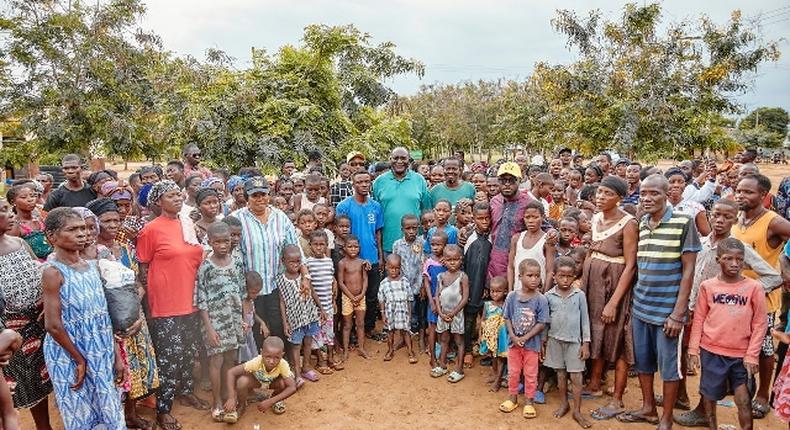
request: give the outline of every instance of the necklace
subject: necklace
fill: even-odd
[[[742,232],[744,232],[763,216],[767,211],[762,211],[761,213],[751,218],[747,219],[743,211],[739,217],[739,221],[738,225]]]

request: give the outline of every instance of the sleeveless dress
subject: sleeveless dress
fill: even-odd
[[[598,213],[592,217],[592,243],[590,247],[590,257],[586,259],[581,288],[587,296],[591,330],[590,359],[603,359],[611,363],[622,357],[630,364],[634,363],[630,318],[631,289],[620,300],[615,321],[605,325],[601,320],[603,309],[613,294],[625,268],[625,260],[623,256],[623,228],[634,217],[626,215],[614,225],[603,231],[599,231],[602,214]]]
[[[509,340],[507,329],[503,315],[503,308],[495,305],[493,301],[485,301],[483,311],[483,319],[480,330],[480,340],[479,351],[481,355],[490,354],[495,357],[507,357],[508,344]]]
[[[3,369],[7,383],[17,383],[13,395],[14,408],[21,409],[33,407],[48,396],[52,391],[52,384],[46,367],[42,345],[46,332],[43,320],[37,320],[43,309],[43,304],[39,302],[42,294],[41,277],[41,265],[31,255],[25,247],[21,247],[17,250],[0,256],[0,285],[5,302],[5,309],[0,319],[4,327],[18,332],[23,338],[22,347],[11,357],[8,366]]]
[[[518,268],[521,261],[528,259],[534,259],[539,263],[541,270],[541,285],[543,285],[543,281],[545,281],[545,267],[546,261],[544,251],[544,247],[546,240],[545,232],[542,236],[531,248],[525,248],[523,245],[524,238],[527,232],[524,231],[519,234],[514,259],[514,282],[518,283],[519,273]]]
[[[443,313],[448,313],[458,306],[463,298],[461,288],[461,282],[464,272],[460,272],[456,279],[449,285],[440,290],[439,296],[440,308]],[[458,312],[449,323],[439,318],[437,321],[436,332],[439,333],[449,330],[452,334],[464,334],[464,312]],[[444,272],[438,275],[438,283],[440,289],[444,278],[448,272]]]
[[[86,361],[86,370],[83,386],[78,390],[72,390],[76,366],[71,357],[51,336],[47,335],[44,342],[44,355],[54,388],[58,407],[66,430],[77,430],[92,429],[100,425],[110,429],[126,429],[119,391],[114,382],[114,341],[111,322],[96,262],[90,262],[86,270],[80,271],[57,261],[50,261],[51,265],[61,272],[64,279],[60,292],[63,325],[67,334]]]

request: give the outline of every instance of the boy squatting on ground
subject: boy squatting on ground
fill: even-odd
[[[264,340],[259,356],[247,362],[236,366],[228,370],[226,377],[228,399],[224,406],[225,412],[224,419],[225,423],[236,423],[245,410],[248,396],[252,393],[254,389],[265,385],[273,391],[272,396],[258,403],[258,410],[263,413],[271,407],[276,414],[282,414],[287,410],[284,400],[296,392],[296,382],[287,361],[283,358],[284,354],[284,342],[279,337],[271,336]]]

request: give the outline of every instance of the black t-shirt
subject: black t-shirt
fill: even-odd
[[[467,304],[464,309],[466,313],[477,313],[482,309],[483,305],[482,297],[486,288],[486,281],[489,261],[492,245],[487,234],[485,235],[478,235],[474,241],[470,244],[464,256],[464,271],[467,275],[469,279],[469,295]]]
[[[96,199],[96,195],[90,187],[84,183],[82,189],[77,191],[70,190],[63,184],[53,191],[50,194],[44,205],[44,210],[49,211],[58,207],[74,207],[83,206],[90,201]]]

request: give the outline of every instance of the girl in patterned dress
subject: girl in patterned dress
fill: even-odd
[[[479,351],[481,355],[488,355],[492,357],[492,373],[487,382],[491,383],[490,391],[495,392],[500,389],[507,362],[507,354],[509,339],[503,313],[503,308],[508,290],[507,280],[503,277],[495,277],[490,280],[490,288],[491,300],[484,302],[482,321],[480,325],[480,340]]]
[[[390,361],[394,354],[394,341],[396,333],[400,333],[408,351],[410,364],[417,363],[417,358],[413,350],[411,338],[409,331],[411,327],[411,308],[413,297],[409,283],[401,275],[401,257],[396,254],[390,254],[386,260],[386,266],[388,277],[381,282],[378,295],[384,325],[388,333],[388,350],[384,357],[384,361]]]
[[[215,222],[207,227],[208,244],[212,247],[212,252],[204,261],[198,270],[197,279],[197,306],[200,310],[203,323],[207,353],[209,357],[209,375],[214,404],[211,414],[213,419],[218,422],[223,422],[223,402],[221,390],[224,385],[223,377],[235,363],[239,347],[245,343],[242,315],[241,292],[245,287],[244,275],[230,256],[231,247],[230,228],[227,223]]]
[[[37,258],[41,260],[45,259],[52,251],[52,247],[47,241],[44,232],[44,224],[37,208],[36,203],[38,196],[33,183],[26,183],[19,185],[13,186],[8,192],[6,196],[8,201],[14,208],[21,238],[25,240],[33,251]]]
[[[80,252],[85,245],[86,235],[85,221],[73,208],[55,208],[49,213],[45,225],[48,239],[55,249],[43,274],[43,292],[46,329],[48,333],[44,342],[45,361],[54,387],[56,400],[66,430],[91,429],[102,425],[108,429],[126,429],[117,384],[123,381],[123,365],[115,342],[101,280],[95,262],[87,262],[81,258]]]

